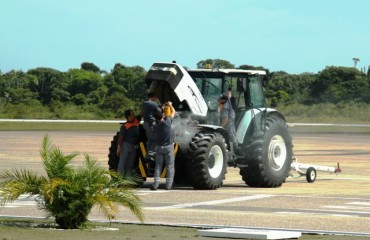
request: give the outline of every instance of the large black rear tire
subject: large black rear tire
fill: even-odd
[[[176,156],[175,163],[175,169],[174,182],[175,184],[184,185],[188,185],[190,184],[189,173],[189,165],[191,162],[191,161],[188,154],[187,156],[186,154],[181,152],[181,149],[180,149]]]
[[[248,167],[240,168],[240,174],[247,185],[251,187],[279,187],[285,182],[291,168],[292,158],[292,139],[288,131],[287,126],[285,121],[277,116],[267,116],[266,123],[266,131],[264,135],[255,139],[251,143],[246,149],[247,153],[248,153],[246,158]]]
[[[119,156],[117,156],[117,150],[118,140],[119,132],[117,132],[115,136],[114,135],[112,142],[111,140],[111,145],[109,149],[108,160],[109,170],[117,171],[119,159]]]
[[[225,177],[227,162],[226,164],[227,152],[225,141],[224,137],[219,133],[213,132],[208,132],[204,133],[197,133],[190,144],[190,156],[191,162],[189,166],[190,172],[189,170],[191,184],[194,188],[199,189],[214,189],[219,188],[222,184]]]

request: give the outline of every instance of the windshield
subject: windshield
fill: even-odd
[[[201,91],[202,95],[206,102],[208,107],[211,111],[217,111],[218,107],[218,99],[221,93],[222,85],[222,78],[195,78],[195,82],[197,86]]]

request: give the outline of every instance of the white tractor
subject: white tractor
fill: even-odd
[[[247,185],[253,187],[279,187],[285,182],[291,168],[292,158],[292,139],[289,133],[284,116],[276,110],[267,107],[263,91],[263,84],[267,81],[266,72],[261,70],[221,69],[204,69],[188,70],[175,63],[154,63],[147,74],[146,81],[149,92],[154,92],[162,104],[170,100],[178,113],[173,122],[173,128],[175,135],[175,183],[188,184],[197,189],[216,189],[222,185],[228,166],[240,168],[240,174]],[[231,99],[236,115],[236,131],[237,147],[229,141],[229,133],[223,128],[219,126],[218,105],[218,98],[224,93],[230,88],[233,95]],[[142,136],[136,164],[138,173],[144,179],[153,176],[153,165],[144,161],[145,151],[145,132],[142,131]],[[117,142],[117,134],[112,141],[109,156],[109,162],[110,169],[116,169],[118,161],[116,154]],[[161,176],[165,178],[165,168]]]

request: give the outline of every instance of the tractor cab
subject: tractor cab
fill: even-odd
[[[207,104],[209,110],[207,120],[209,124],[218,124],[217,114],[218,110],[218,99],[222,93],[229,93],[231,103],[236,113],[237,125],[238,125],[242,116],[245,111],[255,108],[259,109],[266,108],[265,98],[263,91],[263,85],[266,80],[266,72],[261,70],[222,69],[217,70],[205,69],[199,69],[195,70],[188,70],[188,72],[195,82]]]

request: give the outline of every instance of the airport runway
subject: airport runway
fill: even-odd
[[[315,183],[307,183],[305,178],[289,178],[282,187],[273,189],[251,188],[247,186],[242,182],[237,169],[229,168],[223,188],[212,191],[204,191],[194,190],[189,187],[177,187],[172,191],[161,190],[153,192],[148,189],[150,183],[146,183],[138,192],[142,199],[146,217],[146,223],[179,224],[192,225],[212,225],[296,229],[326,231],[334,231],[370,233],[370,135],[356,133],[334,134],[293,133],[294,153],[300,162],[309,164],[335,166],[338,161],[343,171],[340,175],[331,175],[327,173],[318,173],[318,177]],[[47,132],[23,132],[0,132],[0,170],[8,169],[16,167],[32,169],[42,173],[42,166],[38,153],[42,137]],[[86,152],[98,159],[102,164],[106,164],[108,150],[113,133],[103,132],[55,132],[48,133],[54,143],[67,153],[77,151]],[[15,202],[7,205],[0,210],[0,216],[23,216],[44,217],[45,213],[37,208],[33,199],[23,196]],[[129,221],[137,221],[129,212],[123,208],[116,220]],[[90,219],[105,219],[98,211],[94,210],[91,214]],[[83,158],[79,158],[75,161],[76,165]]]

